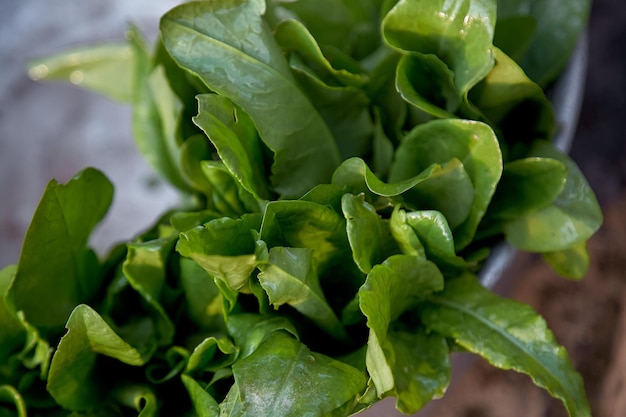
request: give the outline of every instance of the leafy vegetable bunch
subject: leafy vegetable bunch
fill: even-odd
[[[39,62],[30,72],[36,78],[66,78],[133,105],[133,130],[139,148],[156,170],[187,198],[134,240],[116,247],[102,260],[87,246],[90,232],[104,216],[112,199],[113,187],[101,172],[89,167],[65,184],[49,182],[27,233],[18,265],[0,271],[0,416],[342,416],[357,413],[386,396],[397,397],[396,408],[409,415],[444,393],[450,379],[450,352],[462,350],[479,354],[498,367],[523,372],[562,401],[572,417],[590,415],[581,379],[541,317],[528,306],[494,295],[476,277],[491,248],[504,237],[515,247],[540,254],[560,273],[575,279],[584,275],[588,261],[585,242],[598,228],[603,218],[591,189],[573,162],[549,142],[557,128],[546,90],[563,68],[586,20],[589,1],[403,0],[216,0],[185,3],[163,15],[160,36],[153,53],[133,27],[126,43],[75,51]]]

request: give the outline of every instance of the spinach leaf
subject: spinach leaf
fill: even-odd
[[[365,201],[365,197],[363,194],[356,196],[348,193],[343,196],[342,201],[342,209],[347,222],[347,235],[352,249],[353,259],[361,271],[366,274],[370,272],[373,266],[381,262],[389,256],[398,251],[397,244],[393,241],[389,224],[380,217],[373,206]]]
[[[268,262],[259,266],[261,271],[258,275],[259,282],[267,293],[271,304],[277,309],[284,304],[288,304],[310,319],[317,325],[334,337],[341,340],[347,340],[347,335],[341,323],[328,303],[321,289],[316,265],[313,258],[313,250],[308,248],[273,247],[269,251],[269,257]]]
[[[527,74],[541,86],[545,87],[551,83],[565,67],[586,25],[591,5],[591,0],[572,0],[564,3],[547,0],[499,0],[498,5],[498,23],[495,34],[496,46],[507,46],[506,52],[520,51],[515,55],[522,55],[517,60]],[[521,33],[516,29],[523,25],[518,22],[522,18],[525,25],[530,20],[535,21],[534,25],[529,26],[528,32],[532,29],[532,33]]]
[[[445,340],[439,337],[428,338],[413,326],[405,331],[400,318],[402,314],[410,310],[435,291],[441,290],[443,286],[443,277],[435,265],[428,261],[407,255],[396,255],[381,264],[375,266],[368,275],[365,283],[359,291],[359,305],[367,319],[367,325],[370,330],[366,358],[367,368],[378,395],[397,395],[405,412],[415,412],[431,398],[443,393],[449,381],[449,362]],[[432,368],[427,372],[412,372],[422,361],[409,360],[410,365],[403,361],[408,356],[419,352],[425,361],[427,357],[434,360],[427,366]]]
[[[0,363],[8,363],[9,358],[25,341],[25,331],[18,318],[14,316],[6,304],[6,296],[9,286],[15,275],[17,269],[17,265],[11,265],[0,270],[0,340],[2,340],[2,344],[0,344]]]
[[[582,379],[574,369],[564,348],[558,345],[543,319],[527,305],[514,301],[501,298],[482,288],[474,276],[465,275],[456,279],[448,280],[443,291],[432,296],[419,307],[420,318],[427,327],[446,337],[451,338],[458,344],[469,351],[481,355],[493,365],[503,369],[511,369],[528,374],[538,386],[545,388],[555,397],[563,401],[571,416],[591,416],[586,399]]]
[[[219,403],[208,393],[206,392],[198,382],[191,377],[185,374],[181,375],[181,380],[185,387],[193,403],[196,414],[200,417],[212,417],[220,415]]]
[[[261,146],[256,129],[248,115],[240,108],[224,97],[214,94],[203,94],[197,96],[198,103],[198,115],[193,119],[195,124],[203,130],[216,148],[220,158],[243,187],[257,198],[268,199],[269,195],[265,181],[264,163]]]
[[[127,365],[136,366],[145,364],[147,360],[144,352],[140,352],[120,338],[95,310],[84,304],[80,304],[74,309],[66,325],[68,332],[60,341],[51,363],[47,386],[48,391],[58,404],[69,410],[80,411],[91,409],[100,405],[108,393],[116,385],[103,383],[108,380],[106,363],[97,358],[102,355],[113,358]]]
[[[243,1],[192,2],[181,5],[168,12],[161,20],[161,28],[164,44],[171,55],[179,64],[200,77],[211,90],[230,99],[250,115],[263,141],[274,153],[271,182],[275,190],[283,197],[299,197],[316,184],[326,182],[339,162],[339,154],[332,135],[319,115],[294,82],[287,63],[271,33],[261,16],[265,10],[265,3],[260,0]],[[275,123],[278,116],[282,122]]]
[[[491,49],[496,17],[496,0],[437,0],[426,2],[400,0],[389,12],[382,21],[382,30],[385,41],[393,47],[409,53],[432,54],[438,56],[454,74],[454,82],[459,98],[466,98],[470,89],[489,73],[493,65],[493,58]],[[441,66],[437,65],[434,70],[441,74]]]
[[[484,215],[502,173],[502,157],[497,138],[490,127],[480,122],[466,120],[448,119],[432,121],[414,128],[397,148],[394,162],[391,168],[389,179],[393,181],[400,181],[412,176],[434,163],[445,163],[455,158],[461,161],[464,170],[470,178],[474,188],[474,194],[469,215],[459,224],[454,224],[445,211],[448,221],[455,234],[455,243],[457,250],[465,247],[472,241],[479,223]],[[462,190],[451,190],[446,190],[453,195]],[[445,190],[434,186],[433,192]],[[454,200],[446,202],[453,207]]]
[[[567,169],[567,175],[563,189],[551,205],[534,211],[505,225],[504,232],[507,239],[513,246],[525,250],[539,252],[549,252],[569,249],[573,246],[585,241],[595,233],[601,225],[603,218],[601,209],[592,191],[580,170],[570,158],[556,150],[548,143],[538,140],[530,151],[530,156],[553,158],[563,163]]]
[[[128,37],[136,58],[135,73],[132,122],[134,140],[137,147],[146,160],[162,177],[180,190],[189,191],[189,187],[181,175],[179,165],[180,144],[177,135],[177,121],[180,116],[182,105],[170,86],[162,66],[155,66],[137,29],[131,28]]]
[[[351,366],[310,350],[303,344],[289,335],[282,332],[274,332],[250,355],[238,361],[232,366],[235,379],[246,416],[289,416],[298,417],[309,414],[322,416],[341,406],[358,395],[365,386],[365,378],[361,372]]]
[[[76,305],[90,300],[100,286],[101,280],[99,265],[96,255],[87,246],[90,233],[105,215],[112,200],[113,189],[111,184],[103,174],[91,167],[82,171],[65,184],[59,184],[54,180],[49,183],[36,210],[26,235],[15,275],[7,291],[5,301],[9,309],[14,312],[23,311],[27,321],[38,328],[51,330],[57,329],[63,325]]]
[[[261,219],[259,215],[246,215],[240,219],[222,218],[213,220],[202,226],[197,227],[181,234],[175,249],[182,255],[192,259],[208,272],[213,278],[227,285],[231,290],[251,293],[249,279],[257,264],[257,257],[255,253],[255,242],[252,231],[259,229]]]

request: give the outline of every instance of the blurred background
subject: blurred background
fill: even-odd
[[[46,184],[52,177],[63,183],[84,167],[93,166],[103,170],[116,187],[114,204],[105,221],[96,232],[92,242],[102,252],[114,242],[130,238],[149,225],[166,209],[176,203],[176,195],[167,185],[158,180],[136,151],[130,133],[130,108],[66,84],[58,83],[36,83],[27,77],[27,64],[30,60],[85,44],[123,39],[128,23],[133,21],[151,40],[156,36],[159,16],[179,1],[173,0],[54,0],[1,0],[0,5],[0,267],[17,262],[23,236]],[[605,225],[589,244],[592,262],[588,276],[580,282],[567,281],[555,275],[533,255],[519,255],[510,273],[518,276],[518,285],[509,295],[530,304],[545,317],[560,343],[566,345],[577,368],[582,373],[595,417],[624,417],[626,413],[626,146],[624,124],[626,120],[626,9],[619,0],[594,0],[589,27],[589,61],[584,101],[571,153],[595,190],[605,213]],[[561,404],[533,385],[524,375],[494,369],[477,359],[464,374],[456,379],[445,400],[439,402],[435,415],[443,417],[531,417],[566,416]]]

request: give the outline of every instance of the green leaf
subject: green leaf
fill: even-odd
[[[130,284],[150,307],[155,325],[154,339],[159,346],[166,346],[172,343],[175,331],[174,325],[161,303],[166,284],[168,259],[172,251],[174,243],[173,239],[169,238],[137,243],[127,243],[128,250],[126,258],[123,263],[122,268],[124,274]]]
[[[171,380],[182,372],[185,368],[190,357],[189,352],[184,348],[177,346],[171,346],[163,353],[159,353],[153,357],[150,363],[145,369],[145,377],[152,385],[162,384]]]
[[[529,213],[535,210],[542,209],[551,205],[564,188],[568,171],[565,164],[557,160],[549,158],[532,157],[516,160],[505,164],[501,181],[498,186],[489,209],[490,216],[500,219],[514,219]]]
[[[272,167],[272,184],[277,192],[285,197],[299,197],[316,184],[329,181],[331,173],[339,163],[339,154],[333,138],[322,119],[296,85],[291,75],[286,61],[261,16],[266,9],[262,0],[240,1],[233,2],[220,1],[212,2],[193,2],[180,5],[169,12],[161,19],[161,30],[165,47],[179,64],[200,77],[211,90],[228,98],[250,115],[262,139],[274,153],[274,163]],[[278,114],[281,122],[275,122]]]
[[[47,186],[26,234],[16,272],[12,282],[7,291],[5,303],[12,312],[23,310],[27,321],[40,329],[61,327],[66,321],[73,308],[79,303],[88,301],[94,294],[100,284],[100,275],[97,257],[87,246],[90,233],[97,224],[104,216],[112,200],[113,187],[106,177],[95,169],[89,168],[82,171],[64,185],[52,180]]]
[[[60,341],[51,363],[47,386],[49,392],[58,404],[69,410],[78,411],[89,409],[100,404],[114,385],[103,383],[108,380],[106,364],[99,360],[99,356],[106,356],[132,366],[140,366],[146,363],[147,359],[145,354],[132,347],[118,336],[100,316],[97,312],[87,305],[81,304],[74,309],[66,325],[68,331]]]
[[[246,215],[239,219],[223,218],[212,220],[203,226],[197,227],[181,234],[175,249],[182,255],[192,259],[208,272],[212,277],[225,283],[230,289],[250,293],[249,279],[258,262],[255,253],[255,240],[252,232],[259,229],[261,219],[259,215]]]
[[[589,267],[590,259],[586,242],[580,242],[572,247],[564,250],[550,252],[546,252],[542,254],[543,259],[553,268],[555,272],[564,277],[576,280],[582,279],[587,273]]]
[[[339,339],[346,340],[347,335],[341,323],[328,303],[321,289],[317,272],[317,267],[313,258],[313,250],[308,248],[298,248],[274,247],[269,250],[269,259],[267,263],[259,266],[261,271],[258,275],[259,282],[268,294],[271,303],[277,310],[282,304],[287,304],[293,307],[302,314],[310,319],[329,334]]]
[[[286,2],[278,0],[269,0],[268,5],[268,20],[279,22],[286,17],[291,18],[296,18],[303,23],[324,50],[331,46],[338,49],[358,60],[365,57],[374,51],[380,44],[379,24],[380,18],[378,0],[327,0]]]
[[[259,202],[234,175],[223,162],[214,160],[214,149],[210,142],[205,135],[194,135],[187,139],[181,146],[181,158],[182,174],[192,187],[206,196],[206,205],[209,210],[229,216],[237,216],[249,212],[259,211]],[[231,164],[237,162],[233,160]]]
[[[494,47],[495,65],[488,75],[470,92],[470,101],[486,116],[490,123],[502,130],[504,137],[509,145],[517,141],[528,143],[535,139],[548,139],[553,136],[555,126],[553,109],[551,104],[542,88],[529,78],[519,66],[513,60],[500,50]]]
[[[214,94],[201,94],[196,97],[198,101],[198,115],[193,118],[194,123],[205,132],[217,150],[221,160],[243,187],[257,198],[267,199],[269,196],[265,182],[264,164],[260,141],[254,125],[251,119],[242,109],[231,102],[228,98]]]
[[[202,161],[200,166],[203,174],[210,185],[211,192],[210,196],[211,206],[216,210],[227,216],[233,216],[237,217],[246,213],[259,211],[259,203],[252,194],[245,190],[226,167],[221,162],[209,161]]]
[[[374,127],[370,112],[370,99],[362,89],[350,86],[337,86],[327,84],[320,79],[294,57],[291,58],[290,63],[300,86],[327,125],[334,137],[342,159],[355,156],[364,156],[370,151]]]
[[[368,275],[365,282],[359,291],[359,304],[363,313],[367,318],[367,325],[370,330],[367,348],[366,361],[367,369],[380,397],[387,393],[393,392],[396,387],[395,363],[396,357],[395,348],[388,336],[392,329],[392,323],[396,322],[404,312],[414,308],[417,304],[435,291],[439,291],[443,286],[443,277],[434,264],[418,257],[406,255],[397,255],[391,257],[382,264],[376,265]]]
[[[220,416],[220,410],[219,405],[215,399],[195,380],[191,377],[183,374],[181,377],[182,382],[186,389],[194,406],[194,409],[198,417],[216,417]]]
[[[454,85],[454,75],[442,61],[436,55],[415,53],[403,56],[398,64],[396,79],[396,87],[401,95],[405,100],[428,114],[437,118],[453,118],[455,113],[459,106],[459,96]]]
[[[118,402],[127,407],[139,412],[138,417],[157,417],[159,405],[155,394],[151,388],[147,386],[138,384],[128,384],[115,389],[113,395]]]
[[[8,402],[13,403],[17,412],[17,417],[27,417],[27,408],[24,400],[17,389],[12,386],[8,385],[0,385],[0,403]],[[13,413],[8,415],[14,415]]]
[[[185,308],[190,319],[196,324],[202,328],[209,328],[214,329],[223,327],[223,315],[222,302],[219,289],[209,274],[199,265],[193,260],[186,258],[180,258],[180,284],[183,290],[185,297]]]
[[[468,265],[464,259],[456,255],[453,236],[447,221],[441,212],[429,210],[412,211],[408,212],[397,209],[392,214],[390,223],[392,233],[402,248],[405,254],[424,256],[441,267],[466,268]]]
[[[493,58],[491,49],[496,19],[496,0],[434,0],[426,2],[410,0],[400,0],[383,19],[382,28],[384,38],[388,44],[403,51],[437,55],[454,74],[454,81],[459,97],[466,97],[468,91],[490,71],[493,65]],[[442,71],[437,67],[437,73]]]
[[[349,246],[346,234],[346,226],[345,219],[330,207],[312,202],[306,201],[273,201],[266,206],[262,224],[260,238],[267,243],[268,247],[282,246],[296,248],[308,248],[313,250],[313,260],[318,267],[318,271],[321,275],[334,260],[345,259],[344,255],[348,256]]]
[[[515,18],[533,18],[535,23],[531,41],[528,41],[528,34],[514,32],[520,42],[529,43],[522,57],[518,61],[528,76],[542,86],[546,86],[556,78],[567,64],[581,34],[587,25],[592,0],[573,0],[563,3],[550,0],[508,0],[498,2],[498,25],[496,29],[496,41],[503,38],[499,31],[512,32],[511,24],[515,24]]]
[[[126,44],[106,44],[88,48],[81,48],[64,52],[62,54],[29,63],[29,76],[35,80],[59,80],[68,81],[75,85],[98,92],[113,99],[125,102],[133,102],[135,86],[134,72],[137,65],[137,59],[134,49]]]
[[[227,324],[229,333],[234,339],[236,346],[240,346],[240,353],[239,358],[245,358],[255,351],[260,344],[264,341],[267,336],[276,331],[284,331],[291,334],[293,337],[298,338],[298,333],[293,323],[285,317],[276,315],[267,317],[256,314],[243,313],[245,314],[235,314],[229,315]]]
[[[307,29],[303,23],[293,19],[288,19],[280,22],[274,30],[274,36],[279,45],[285,49],[296,53],[306,60],[314,68],[319,69],[319,73],[324,72],[321,76],[328,75],[342,84],[346,86],[361,86],[365,83],[366,79],[363,74],[355,74],[343,68],[336,69],[324,55],[316,40]]]
[[[372,202],[376,200],[376,196],[393,197],[402,195],[403,199],[392,199],[401,201],[405,200],[410,206],[431,209],[436,209],[445,213],[450,223],[456,226],[462,223],[468,216],[472,208],[474,197],[474,188],[472,182],[461,163],[454,158],[442,164],[433,164],[420,171],[416,171],[414,176],[401,177],[397,182],[386,183],[377,178],[371,171],[364,161],[359,158],[352,158],[345,161],[335,172],[332,180],[334,184],[345,186],[354,194],[365,192]],[[391,173],[400,172],[399,167],[406,162],[396,157]],[[413,170],[413,161],[409,161],[407,168]]]
[[[572,417],[585,417],[591,415],[586,399],[582,378],[574,369],[564,348],[558,344],[542,318],[527,305],[498,297],[482,287],[474,276],[467,275],[447,281],[444,291],[431,297],[420,306],[420,318],[426,326],[446,337],[454,339],[456,343],[469,351],[480,355],[498,368],[511,369],[528,374],[538,386],[545,388],[555,397],[563,401]]]
[[[213,185],[207,178],[202,169],[202,162],[212,160],[215,150],[205,135],[199,134],[188,137],[181,145],[180,150],[180,162],[181,174],[184,179],[193,189],[202,193],[207,197],[210,202],[213,191]]]
[[[479,223],[484,215],[502,173],[502,156],[497,138],[489,126],[480,122],[467,120],[448,119],[446,120],[435,120],[414,128],[397,148],[395,160],[390,173],[389,181],[400,181],[415,175],[435,163],[444,163],[456,158],[461,161],[464,169],[473,183],[474,195],[470,213],[466,220],[457,227],[447,214],[448,222],[454,230],[456,250],[464,248],[472,241]],[[438,191],[434,187],[433,192]]]
[[[445,338],[435,333],[427,333],[422,329],[412,330],[410,331],[402,330],[390,331],[387,336],[390,346],[393,346],[393,364],[391,365],[395,387],[392,395],[397,398],[396,405],[397,409],[406,414],[414,414],[427,404],[430,400],[443,397],[450,382],[451,368],[448,345]]]
[[[232,365],[235,381],[239,388],[246,416],[300,417],[306,415],[324,415],[341,406],[358,395],[365,387],[365,377],[360,371],[346,364],[309,350],[306,346],[283,332],[274,332],[249,356]]]
[[[392,239],[391,232],[388,225],[378,214],[373,206],[365,201],[365,196],[361,194],[357,196],[350,194],[345,194],[342,199],[342,207],[344,215],[347,221],[347,233],[349,242],[352,249],[353,259],[363,273],[369,273],[373,266],[381,262],[394,252],[398,251]]]
[[[550,252],[564,250],[587,240],[598,230],[603,220],[602,211],[592,190],[580,170],[570,158],[556,150],[549,142],[537,141],[530,152],[530,156],[553,158],[563,163],[567,169],[567,178],[563,189],[551,206],[532,212],[516,220],[507,223],[504,227],[506,238],[512,245],[523,250],[538,252]]]
[[[137,29],[132,28],[128,33],[129,42],[133,49],[137,62],[134,75],[135,91],[133,103],[132,125],[134,142],[140,152],[146,160],[160,176],[182,191],[189,191],[189,186],[181,176],[179,164],[180,156],[180,145],[177,139],[177,125],[181,112],[182,106],[177,96],[171,89],[164,70],[161,66],[155,67],[148,52],[145,43]]]
[[[208,337],[195,347],[189,358],[185,369],[185,373],[202,372],[215,372],[234,363],[238,356],[240,350],[238,346],[234,345],[230,340],[224,337]]]
[[[11,311],[7,308],[5,297],[10,284],[14,277],[17,269],[17,265],[11,265],[0,270],[0,359],[0,363],[8,363],[9,358],[20,346],[24,344],[26,335],[23,327],[17,317],[13,315]]]

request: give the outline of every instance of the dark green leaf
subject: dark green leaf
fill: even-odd
[[[457,344],[472,352],[482,356],[495,366],[504,369],[511,369],[528,374],[538,386],[545,388],[554,396],[563,401],[572,417],[587,417],[591,415],[586,399],[582,378],[574,369],[564,348],[558,344],[542,318],[527,305],[498,297],[482,287],[474,276],[466,275],[455,279],[447,281],[444,291],[433,296],[420,307],[420,317],[426,326],[446,337],[454,339]]]
[[[252,354],[233,365],[233,371],[245,412],[248,417],[300,417],[306,415],[323,416],[357,396],[365,386],[365,377],[360,371],[344,363],[311,351],[304,345],[287,334],[280,332],[274,332]]]
[[[361,59],[373,52],[380,43],[379,26],[380,17],[378,4],[378,0],[340,0],[294,1],[287,2],[279,0],[270,0],[268,3],[269,21],[280,21],[286,16],[302,21],[306,27],[323,48],[330,46],[337,48],[357,59]]]
[[[68,332],[61,340],[53,357],[49,374],[47,388],[57,403],[67,409],[77,411],[85,410],[96,406],[103,400],[107,393],[115,385],[103,384],[107,369],[98,366],[98,356],[102,355],[110,357],[129,365],[138,366],[145,364],[147,360],[144,353],[139,351],[121,339],[93,309],[86,305],[81,304],[74,309],[66,325]]]
[[[241,348],[239,358],[244,358],[251,354],[265,339],[271,333],[277,331],[284,331],[291,334],[293,337],[298,338],[298,334],[294,325],[286,317],[280,316],[273,316],[265,317],[255,314],[234,314],[229,316],[227,324],[229,333],[233,336],[236,344]]]
[[[0,363],[8,363],[8,359],[18,348],[24,344],[26,335],[23,327],[17,317],[7,308],[5,298],[9,286],[15,275],[17,269],[17,265],[11,265],[0,270],[0,359]]]
[[[250,292],[249,281],[250,276],[257,264],[257,257],[255,253],[255,241],[252,231],[259,229],[261,217],[257,215],[246,215],[240,219],[222,218],[213,220],[204,225],[180,234],[176,249],[181,255],[191,258],[209,273],[213,278],[218,279],[227,284],[230,289],[237,291]]]
[[[548,207],[534,211],[514,221],[507,223],[504,230],[507,240],[514,246],[524,250],[540,252],[548,252],[564,250],[585,241],[595,233],[602,223],[603,218],[601,209],[592,190],[580,170],[570,158],[558,151],[549,143],[538,141],[530,152],[530,156],[553,158],[563,163],[567,169],[567,176],[564,188],[554,202]]]
[[[304,67],[293,57],[290,62],[300,86],[322,117],[335,138],[342,159],[355,156],[364,156],[370,151],[374,127],[369,108],[370,100],[362,89],[350,86],[340,86],[328,85],[321,80],[307,68]]]
[[[516,160],[505,164],[502,178],[498,186],[492,202],[489,208],[489,212],[492,217],[500,219],[514,219],[538,209],[542,209],[551,205],[564,188],[567,175],[567,167],[556,159],[534,157]]]
[[[181,258],[180,263],[180,283],[185,295],[187,314],[192,321],[202,328],[209,328],[214,329],[223,327],[223,315],[222,302],[219,290],[211,276],[199,265],[195,261],[185,258]]]
[[[384,221],[378,214],[373,206],[365,201],[365,196],[362,194],[357,196],[350,194],[345,194],[342,199],[342,207],[344,215],[347,221],[347,233],[349,242],[352,249],[353,259],[363,273],[369,273],[373,266],[381,262],[398,249],[392,239],[388,223]]]
[[[591,4],[591,0],[572,0],[564,3],[551,0],[500,0],[498,4],[498,26],[502,21],[504,31],[512,32],[511,23],[515,24],[514,18],[521,18],[528,16],[536,21],[532,35],[532,41],[524,55],[518,61],[526,73],[539,84],[544,87],[554,80],[567,64],[580,36],[587,24]],[[520,42],[528,43],[528,34],[515,32]],[[501,29],[496,27],[496,40],[501,39],[498,33]]]
[[[259,211],[259,203],[252,194],[245,190],[226,167],[221,162],[207,161],[201,162],[201,170],[210,186],[211,191],[210,200],[213,208],[227,216],[239,216],[246,213]]]
[[[195,411],[198,417],[216,417],[220,416],[220,408],[216,400],[194,379],[187,375],[181,375],[181,379],[187,391],[194,406]]]
[[[456,229],[449,217],[448,222],[454,230],[457,250],[466,247],[473,239],[476,229],[486,210],[502,173],[502,156],[497,138],[490,127],[480,122],[466,120],[448,119],[428,122],[413,129],[396,150],[396,158],[390,173],[390,181],[400,181],[415,175],[435,163],[445,163],[455,158],[459,159],[472,182],[475,191],[471,211],[467,219]]]
[[[446,219],[441,212],[428,210],[406,212],[402,210],[394,210],[391,221],[392,232],[403,248],[405,254],[421,255],[441,266],[445,265],[457,268],[463,268],[469,266],[462,258],[456,255],[453,236]]]
[[[554,116],[552,106],[541,87],[531,80],[513,60],[500,50],[494,47],[495,65],[488,75],[470,92],[470,100],[487,118],[490,122],[503,131],[504,137],[509,145],[516,141],[528,142],[538,138],[547,139],[552,137],[554,129]]]
[[[321,289],[316,266],[313,259],[313,250],[308,248],[297,248],[275,247],[269,250],[269,259],[267,263],[259,266],[261,271],[258,275],[259,282],[268,294],[270,302],[277,309],[284,304],[288,304],[310,319],[317,325],[336,338],[346,340],[347,335],[342,325],[327,301]]]
[[[5,402],[13,403],[17,412],[16,417],[27,417],[27,408],[24,400],[20,394],[17,389],[12,386],[8,385],[0,385],[0,402],[4,403]],[[11,413],[10,415],[15,415]]]
[[[496,0],[433,0],[426,2],[400,0],[388,13],[382,23],[383,36],[390,45],[403,51],[437,55],[454,74],[454,81],[459,97],[465,97],[470,89],[488,73],[493,65],[493,59],[491,50],[496,16]]]
[[[204,131],[216,148],[221,160],[243,187],[257,198],[268,199],[269,195],[265,181],[264,163],[260,143],[256,129],[251,119],[242,109],[231,102],[228,98],[214,94],[203,94],[197,96],[198,104],[198,115],[193,119],[194,123]]]
[[[28,322],[40,328],[56,328],[63,325],[76,305],[89,300],[100,284],[98,262],[94,253],[87,248],[90,232],[104,216],[112,200],[113,187],[106,177],[96,169],[88,168],[78,174],[64,185],[60,184],[53,180],[48,185],[36,210],[26,235],[15,276],[7,292],[6,299],[7,306],[14,312],[23,310]]]
[[[210,89],[226,97],[242,108],[252,119],[262,139],[274,153],[274,163],[272,167],[272,184],[278,193],[286,197],[300,196],[316,184],[328,181],[332,172],[339,163],[339,154],[332,136],[322,119],[305,96],[297,87],[289,71],[288,65],[279,48],[261,17],[265,9],[265,2],[258,0],[244,1],[191,2],[178,6],[166,14],[160,22],[164,44],[174,59],[181,65],[201,77]],[[281,123],[276,123],[277,114],[281,119]]]
[[[175,331],[174,325],[161,303],[162,295],[165,290],[166,278],[168,273],[167,266],[168,259],[173,249],[174,240],[170,238],[138,243],[129,243],[127,256],[122,266],[123,272],[131,286],[139,293],[146,304],[150,306],[155,324],[154,334],[155,342],[161,346],[166,346],[172,343]]]
[[[392,328],[392,323],[399,319],[404,312],[413,308],[422,300],[443,287],[443,277],[435,265],[428,261],[414,256],[404,255],[397,255],[390,258],[382,264],[376,265],[368,275],[365,283],[359,291],[359,304],[363,313],[367,318],[367,325],[370,329],[366,359],[367,368],[377,391],[379,397],[391,392],[396,388],[396,378],[395,371],[402,368],[396,369],[396,354],[394,345],[389,338],[389,334]]]
[[[433,117],[442,118],[453,118],[455,113],[459,106],[460,97],[454,84],[454,75],[442,61],[436,55],[415,53],[402,57],[398,65],[396,79],[396,88],[405,100]]]
[[[333,209],[323,205],[307,201],[275,201],[269,203],[266,208],[261,229],[261,239],[265,241],[270,248],[277,246],[312,249],[314,262],[318,267],[318,271],[321,275],[330,263],[348,254],[349,246],[346,234],[346,226],[345,219]]]
[[[293,19],[289,19],[280,22],[274,30],[274,36],[279,45],[286,50],[292,51],[298,54],[316,69],[320,69],[316,73],[323,72],[332,77],[338,81],[343,85],[350,86],[362,86],[367,79],[361,74],[354,74],[345,69],[335,69],[322,52],[316,40],[302,23]]]
[[[215,372],[220,369],[231,365],[237,357],[240,350],[238,346],[234,345],[229,339],[222,337],[218,338],[214,337],[208,337],[195,347],[187,363],[185,373],[202,372]]]

